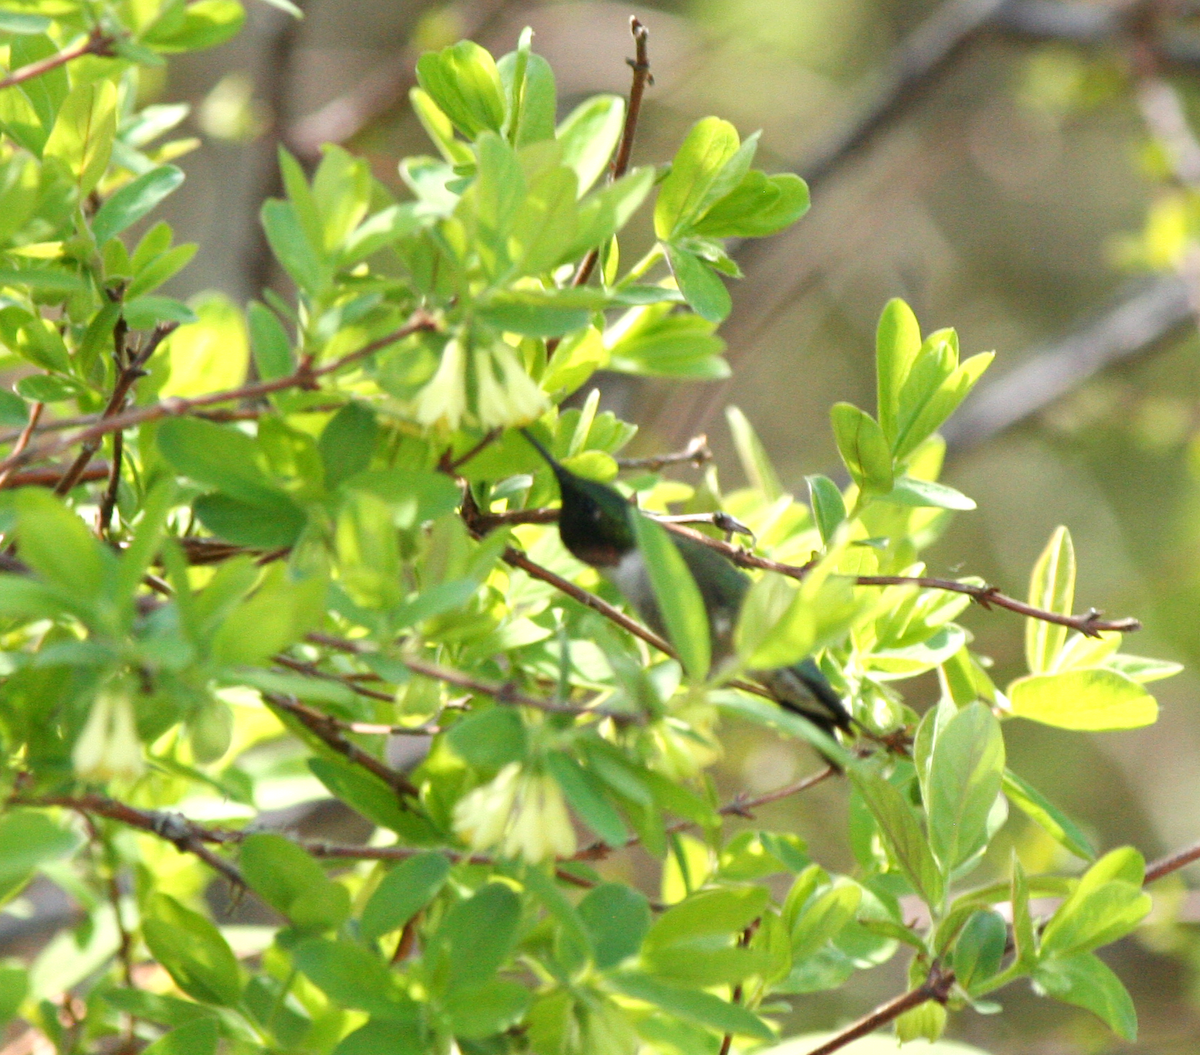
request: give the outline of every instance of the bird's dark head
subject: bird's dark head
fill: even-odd
[[[623,556],[636,547],[631,518],[633,510],[623,496],[613,488],[599,482],[580,477],[565,468],[526,430],[521,431],[549,464],[558,482],[561,498],[559,521],[560,536],[567,549],[580,560],[592,566],[603,567],[617,565]]]

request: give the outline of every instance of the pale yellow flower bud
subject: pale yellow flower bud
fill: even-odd
[[[466,359],[462,343],[455,336],[444,346],[441,361],[433,377],[417,396],[415,416],[418,422],[428,428],[443,421],[450,430],[458,427],[466,410]]]
[[[547,774],[523,772],[516,762],[504,768],[491,782],[473,790],[460,801],[455,810],[455,830],[475,851],[498,847],[505,856],[521,858],[532,863],[573,854],[577,846],[575,834],[561,790],[555,780]]]
[[[75,744],[72,755],[74,767],[78,776],[85,781],[102,782],[114,779],[132,780],[140,776],[143,770],[142,746],[137,736],[132,701],[128,695],[116,688],[110,687],[102,691],[95,700],[86,723]]]

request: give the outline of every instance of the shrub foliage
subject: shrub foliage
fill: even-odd
[[[963,359],[952,329],[924,335],[902,301],[886,305],[878,325],[876,413],[842,402],[830,414],[848,485],[814,474],[803,497],[786,492],[746,417],[728,410],[747,486],[727,489],[710,465],[693,487],[670,478],[674,463],[704,460],[702,443],[667,459],[621,461],[637,426],[599,408],[598,370],[697,383],[728,375],[717,325],[730,311],[728,240],[770,236],[809,207],[803,181],[753,169],[757,141],[715,116],[697,122],[669,163],[627,166],[636,115],[619,96],[591,97],[559,121],[553,72],[525,35],[499,60],[469,41],[421,57],[411,102],[437,153],[403,160],[399,201],[347,150],[329,146],[313,172],[281,153],[285,197],[261,208],[268,244],[295,290],[241,307],[213,294],[185,304],[160,291],[194,254],[152,213],[183,181],[182,107],[141,103],[140,75],[171,53],[213,46],[237,31],[245,12],[236,0],[22,1],[0,13],[9,73],[0,86],[0,343],[14,386],[3,393],[0,742],[0,890],[12,900],[40,873],[71,893],[81,917],[28,964],[0,967],[0,1019],[21,1015],[65,1051],[240,1052],[605,1054],[750,1050],[776,1042],[779,1012],[902,954],[913,988],[869,1023],[936,1040],[951,1009],[997,1010],[992,996],[1014,980],[1093,1012],[1124,1038],[1137,1028],[1129,994],[1095,951],[1131,931],[1149,910],[1144,859],[1130,847],[1098,854],[1079,827],[1005,763],[1005,726],[1017,717],[1084,732],[1146,725],[1157,712],[1147,684],[1176,668],[1121,652],[1122,626],[1073,612],[1075,564],[1069,531],[1057,530],[1032,572],[1028,603],[1002,597],[977,580],[929,580],[920,555],[973,500],[937,480],[944,447],[936,432],[990,364],[989,353]],[[612,588],[563,549],[553,522],[556,482],[518,428],[527,427],[574,473],[615,484],[651,514],[688,513],[695,532],[757,576],[736,626],[736,658],[712,671],[704,615],[683,565],[665,559],[655,583],[672,642],[656,639],[627,614]],[[791,788],[722,804],[709,774],[731,720],[815,745],[831,764]],[[811,858],[800,834],[760,827],[753,809],[829,777],[847,781],[853,873],[839,875]],[[747,686],[748,673],[812,656],[855,713],[859,735],[837,741]],[[956,619],[974,598],[1025,615],[1028,674],[999,687]],[[1012,809],[1022,812],[1081,863],[1073,876],[1037,874],[988,852]],[[334,844],[301,837],[283,809],[330,796],[360,817],[361,840]],[[612,863],[638,844],[662,870],[651,896]],[[905,681],[936,670],[941,700],[921,716],[904,701]],[[649,248],[629,265],[625,229],[642,208],[654,218]],[[257,924],[228,925],[231,902],[257,905]],[[1059,898],[1048,918],[1032,918],[1032,898]],[[633,75],[645,87],[645,34]]]

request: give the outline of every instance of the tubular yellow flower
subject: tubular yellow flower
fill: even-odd
[[[511,403],[506,387],[497,380],[492,355],[486,351],[476,354],[475,367],[477,383],[477,414],[481,425],[487,428],[506,426],[515,421],[514,409]]]
[[[415,416],[418,422],[428,428],[443,421],[449,429],[458,428],[466,409],[466,358],[462,343],[454,336],[444,347],[440,363],[433,377],[417,396]]]
[[[505,856],[520,857],[533,864],[557,856],[568,856],[574,853],[577,844],[560,788],[551,776],[543,774],[524,774],[514,816],[503,845]]]
[[[455,807],[454,829],[476,851],[498,848],[505,856],[516,857],[535,863],[557,856],[571,856],[578,845],[561,790],[552,777],[546,774],[523,772],[519,764],[513,763],[503,768],[492,781],[468,793]]]
[[[502,769],[492,781],[472,790],[457,803],[454,812],[454,830],[475,851],[490,849],[502,840],[510,819],[518,790],[519,764],[511,763]]]
[[[85,781],[102,782],[113,779],[134,779],[142,774],[143,768],[142,747],[136,733],[132,702],[128,695],[114,688],[107,688],[99,694],[93,704],[87,721],[74,746],[72,758],[77,775]]]
[[[495,359],[500,368],[512,415],[508,424],[517,425],[534,421],[544,413],[548,404],[546,395],[528,375],[517,359],[513,350],[506,345],[502,345],[494,350]]]

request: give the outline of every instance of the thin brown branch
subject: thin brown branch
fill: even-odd
[[[108,420],[118,418],[128,396],[137,380],[144,375],[143,367],[161,344],[179,325],[175,321],[157,325],[144,345],[130,361],[119,368],[113,391],[99,422],[92,429],[97,429]],[[77,484],[103,439],[104,432],[98,432],[84,440],[80,453],[54,489],[56,495],[65,495]],[[123,335],[116,350],[118,361],[123,357]],[[114,452],[114,464],[119,462]]]
[[[963,593],[985,609],[1001,607],[1027,617],[1073,629],[1088,637],[1096,637],[1105,632],[1135,632],[1141,629],[1140,621],[1132,617],[1109,620],[1102,617],[1102,613],[1093,608],[1078,615],[1056,613],[1033,606],[1001,593],[996,587],[931,577],[871,575],[856,576],[855,583],[863,586],[913,585],[921,588]]]
[[[13,489],[27,486],[54,487],[62,477],[66,468],[59,466],[46,467],[14,471],[7,479],[4,489]],[[106,479],[109,474],[110,465],[106,462],[101,461],[92,463],[81,476],[79,482],[93,482]]]
[[[700,434],[693,437],[682,450],[659,455],[640,458],[616,458],[618,466],[622,469],[642,469],[652,471],[657,471],[668,466],[678,464],[689,464],[699,467],[713,460],[713,452],[709,448],[706,434]]]
[[[35,402],[30,406],[27,422],[18,437],[12,453],[19,454],[25,450],[37,426],[45,406],[44,402]],[[13,477],[13,469],[6,469],[0,475],[0,489],[10,486],[9,482]],[[16,483],[11,486],[20,486]]]
[[[447,463],[444,470],[453,476],[460,467],[468,462],[494,442],[503,431],[498,428],[492,428],[479,441],[463,454]]]
[[[756,809],[792,796],[819,784],[841,772],[831,765],[793,783],[751,798],[740,794],[716,810],[719,816],[752,819]],[[633,833],[619,847],[603,842],[593,843],[579,850],[564,861],[593,861],[605,859],[617,850],[630,848],[641,843],[641,837]],[[672,835],[696,826],[696,822],[689,820],[679,820],[665,827],[665,834]]]
[[[98,519],[98,533],[102,539],[109,534],[112,516],[116,503],[119,488],[123,450],[123,432],[115,432],[113,436],[113,453],[108,482],[100,507]],[[113,329],[114,355],[114,364],[120,375],[124,374],[133,364],[126,364],[127,350],[128,327],[122,312],[118,317]],[[138,370],[140,375],[141,369],[139,365]]]
[[[121,474],[121,465],[123,454],[124,433],[117,432],[113,434],[112,453],[112,460],[106,486],[100,506],[98,520],[98,532],[101,537],[107,537],[110,531],[113,513],[117,503]]]
[[[635,15],[630,17],[630,30],[635,42],[636,58],[626,60],[633,71],[632,81],[621,138],[609,172],[608,183],[614,182],[626,173],[630,161],[645,88],[654,83],[648,56],[648,31]],[[582,260],[572,281],[572,285],[577,287],[586,284],[594,269],[599,257],[599,248],[592,248]],[[552,350],[548,341],[548,351]]]
[[[521,569],[534,578],[554,586],[569,597],[599,613],[607,619],[669,656],[675,657],[676,653],[668,642],[601,598],[559,575],[533,562],[526,554],[512,547],[507,547],[502,556],[503,560],[511,566]]]
[[[221,845],[242,839],[242,833],[204,827],[174,812],[142,810],[98,794],[89,793],[79,796],[64,796],[28,797],[17,795],[8,800],[9,804],[37,807],[58,807],[72,810],[84,815],[101,816],[152,834],[172,844],[181,852],[190,853],[199,858],[238,887],[245,887],[245,881],[235,866],[210,850],[205,844]]]
[[[344,685],[357,695],[389,703],[395,702],[394,694],[368,688],[359,684],[350,676],[340,675],[320,670],[315,664],[297,660],[282,654],[276,654],[272,659],[277,664],[307,677],[334,682]],[[343,727],[355,732],[363,730],[353,729],[346,723],[340,723]]]
[[[574,705],[548,700],[522,692],[510,684],[498,683],[476,678],[462,672],[402,653],[395,657],[414,673],[464,689],[472,693],[488,696],[503,704],[526,706],[550,713],[570,716],[607,718],[622,724],[638,724],[643,720],[642,716],[626,711],[600,706]],[[307,635],[307,641],[349,654],[360,655],[368,651],[354,642],[326,634],[313,632]]]
[[[73,434],[9,456],[0,462],[0,473],[12,467],[48,458],[79,443],[88,444],[110,433],[151,421],[191,414],[196,410],[227,402],[256,399],[272,393],[298,387],[311,387],[316,380],[334,373],[416,332],[436,329],[436,321],[426,312],[419,310],[399,329],[325,365],[314,369],[310,364],[302,363],[295,372],[281,378],[247,384],[239,387],[190,398],[174,397],[143,407],[137,407],[111,417],[101,419]]]
[[[109,57],[114,54],[115,38],[97,27],[92,29],[87,38],[79,44],[50,56],[18,68],[0,80],[0,90],[23,83],[86,55]]]
[[[328,747],[351,763],[366,770],[389,786],[400,796],[415,798],[419,797],[419,791],[404,774],[393,769],[343,736],[343,731],[336,719],[284,695],[263,692],[262,696],[271,706],[291,716]]]
[[[935,965],[923,984],[882,1005],[841,1031],[824,1043],[805,1055],[828,1055],[892,1022],[905,1013],[932,1000],[942,1003],[947,999],[955,981],[954,972],[943,970]]]
[[[1095,608],[1079,614],[1061,614],[1038,608],[1004,594],[995,586],[926,576],[861,575],[854,578],[856,585],[865,586],[907,585],[967,595],[983,608],[1000,607],[1028,617],[1074,629],[1092,638],[1103,632],[1134,632],[1142,628],[1140,621],[1132,617],[1108,620]],[[676,517],[656,517],[667,529],[716,549],[738,566],[769,571],[802,580],[811,569],[811,564],[792,565],[757,556],[746,549],[690,529]],[[557,520],[558,511],[554,509],[532,509],[494,514],[475,514],[468,522],[473,530],[485,532],[503,525],[522,523],[549,523]],[[543,568],[535,576],[562,588],[560,581],[570,587],[566,592],[611,618],[609,612],[586,599],[594,596]],[[648,636],[630,628],[632,621],[622,615],[622,620],[613,620],[661,650],[674,654],[663,646],[667,644],[655,635]],[[744,527],[736,522],[726,523],[712,514],[702,514],[705,519],[723,530],[743,531]],[[594,599],[601,605],[606,604],[598,598]]]
[[[1200,842],[1199,842],[1158,860],[1147,866],[1143,883],[1148,884],[1175,872],[1190,864],[1200,860]]]

